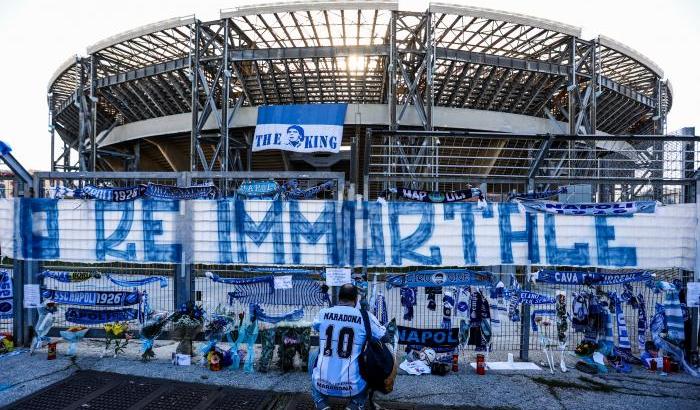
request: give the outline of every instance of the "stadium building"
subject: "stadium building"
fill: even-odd
[[[668,190],[662,187],[670,172],[679,179],[686,178],[682,144],[657,139],[613,138],[602,140],[604,136],[665,134],[665,118],[672,105],[672,87],[659,66],[641,53],[606,36],[583,38],[579,27],[525,15],[473,7],[433,3],[423,12],[403,11],[392,1],[323,1],[257,5],[221,11],[218,20],[202,21],[193,16],[167,20],[121,33],[89,46],[85,55],[71,57],[55,71],[48,84],[49,120],[53,143],[51,171],[343,171],[353,188],[372,197],[393,182],[401,181],[439,189],[488,182],[492,193],[531,186],[535,177],[542,184],[577,183],[610,178],[608,185],[596,183],[592,189],[598,200],[646,196],[661,198]],[[253,135],[259,106],[320,103],[348,103],[342,145],[338,154],[303,154],[274,150],[252,152]]]

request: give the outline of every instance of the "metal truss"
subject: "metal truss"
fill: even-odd
[[[251,167],[246,130],[232,129],[233,117],[245,105],[339,102],[388,105],[390,129],[403,129],[408,117],[416,117],[424,130],[435,129],[434,107],[466,108],[540,117],[569,124],[564,134],[663,134],[666,118],[673,97],[660,69],[642,55],[603,36],[592,40],[581,39],[579,28],[518,15],[466,7],[433,5],[425,12],[400,11],[393,2],[361,3],[316,3],[253,7],[221,12],[220,19],[203,23],[192,16],[164,21],[107,39],[88,48],[89,56],[63,66],[49,84],[51,128],[65,142],[53,159],[52,169],[110,170],[145,169],[232,171]],[[172,148],[165,136],[154,136],[143,142],[101,147],[115,126],[178,115],[192,116],[189,147]],[[409,144],[422,152],[423,162],[404,165],[420,173],[436,167],[438,157],[451,155],[434,138]],[[78,165],[70,164],[70,150],[78,151]]]
[[[627,200],[643,198],[670,200],[664,196],[674,189],[675,201],[683,202],[682,196],[695,182],[693,158],[698,158],[700,137],[689,135],[691,131],[682,136],[672,135],[631,135],[611,136],[584,134],[530,135],[459,131],[436,131],[369,129],[365,140],[364,175],[365,196],[373,197],[386,188],[398,184],[428,189],[462,189],[468,184],[488,183],[492,192],[505,195],[511,190],[542,189],[571,184],[586,184],[592,187],[592,193],[601,201]],[[433,157],[424,147],[431,138],[440,140],[439,149],[450,154]]]

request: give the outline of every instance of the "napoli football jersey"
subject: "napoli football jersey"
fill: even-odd
[[[346,306],[335,306],[330,308],[322,309],[313,324],[314,328],[319,331],[319,343],[320,349],[312,377],[312,382],[317,390],[321,393],[330,396],[342,396],[347,397],[356,395],[366,388],[366,383],[360,374],[358,359],[366,339],[366,332],[360,310],[354,307]],[[379,338],[383,337],[386,330],[373,315],[369,312],[371,330],[374,337]]]

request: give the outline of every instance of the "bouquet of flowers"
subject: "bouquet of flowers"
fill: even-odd
[[[14,345],[12,333],[4,332],[0,334],[0,355],[3,354],[11,352],[14,350]]]
[[[60,334],[69,344],[67,355],[70,356],[76,356],[77,345],[85,336],[88,331],[88,327],[79,326],[75,326],[63,331],[61,331]]]
[[[105,324],[104,327],[106,335],[105,344],[105,350],[100,357],[104,357],[105,353],[111,348],[113,348],[115,358],[118,354],[123,353],[128,343],[134,336],[128,331],[129,327],[128,322],[117,322],[109,324]]]
[[[143,325],[141,329],[140,336],[142,343],[142,361],[147,361],[155,357],[155,353],[153,351],[154,340],[160,335],[165,326],[173,316],[166,313],[159,313],[151,316]]]
[[[174,340],[180,340],[175,353],[192,355],[192,340],[201,332],[204,319],[204,311],[202,307],[196,305],[191,300],[182,305],[178,311],[173,316],[173,325],[174,329],[172,335]]]
[[[34,353],[35,350],[43,347],[43,343],[51,340],[47,335],[54,323],[54,315],[58,308],[55,302],[48,300],[43,303],[43,305],[37,308],[39,316],[35,329],[36,335],[31,345],[30,351],[30,355]]]

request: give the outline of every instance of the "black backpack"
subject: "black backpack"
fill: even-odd
[[[371,327],[368,314],[366,310],[360,308],[366,332],[366,340],[362,352],[359,357],[359,362],[360,374],[367,383],[368,388],[373,391],[378,391],[384,394],[390,393],[393,389],[396,372],[394,357],[391,351],[383,342],[372,336]]]

